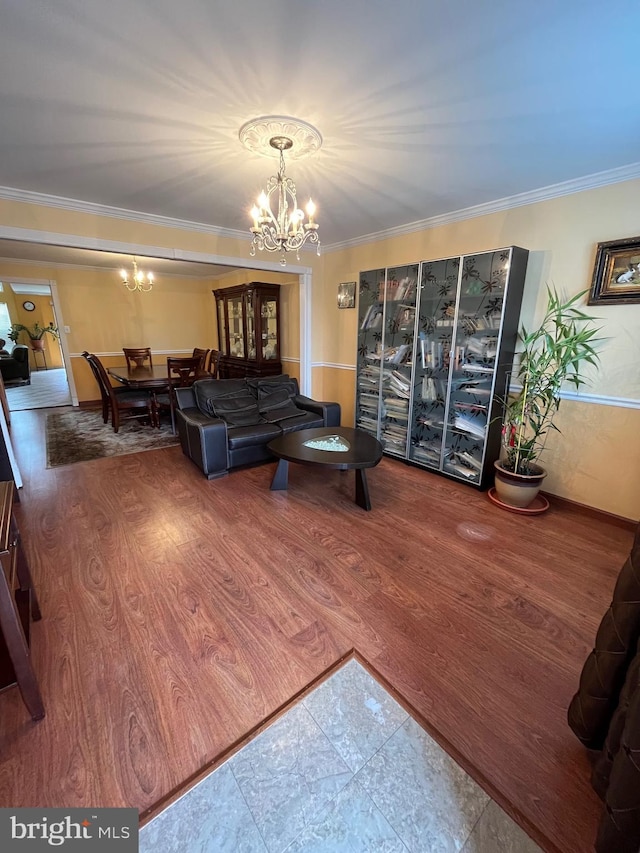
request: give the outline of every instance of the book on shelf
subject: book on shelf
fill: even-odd
[[[364,331],[370,329],[381,328],[383,312],[383,305],[374,302],[368,309],[361,323],[360,329]]]
[[[415,320],[415,313],[416,309],[415,306],[400,302],[395,313],[394,322],[398,327],[403,328],[413,327]]]
[[[475,419],[469,415],[461,413],[456,413],[454,416],[453,423],[454,427],[458,430],[469,434],[475,437],[484,439],[486,434],[486,419],[482,420]]]

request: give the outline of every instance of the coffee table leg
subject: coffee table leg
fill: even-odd
[[[288,486],[288,460],[280,459],[272,480],[270,488],[272,490],[287,490]]]
[[[356,504],[366,510],[371,510],[371,505],[365,469],[355,469],[355,477],[356,491],[355,500]]]

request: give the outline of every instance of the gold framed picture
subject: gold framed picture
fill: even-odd
[[[640,237],[598,243],[591,288],[588,304],[625,304],[640,302]]]

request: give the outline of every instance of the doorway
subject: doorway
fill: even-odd
[[[16,372],[7,362],[2,370],[9,410],[15,411],[71,405],[72,399],[63,350],[60,344],[59,325],[51,282],[47,281],[11,278],[3,282],[3,300],[0,319],[0,339],[6,335],[9,340],[5,344],[5,350],[14,363],[19,360],[24,369]],[[47,327],[56,330],[43,332]]]

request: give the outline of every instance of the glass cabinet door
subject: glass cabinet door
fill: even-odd
[[[409,459],[430,468],[439,469],[441,465],[447,406],[449,374],[460,263],[460,257],[422,263],[420,297],[418,307],[417,337],[416,342],[411,436]]]
[[[382,339],[385,281],[385,268],[360,273],[359,282],[358,309],[359,328],[357,350],[357,374],[355,420],[356,427],[368,432],[377,438],[379,433],[380,385],[381,380],[380,357],[382,345]]]
[[[456,323],[450,354],[451,362],[450,395],[446,428],[443,470],[469,482],[479,483],[483,468],[485,448],[494,391],[496,366],[511,251],[507,250],[463,256]]]
[[[243,315],[242,296],[230,297],[227,302],[228,308],[229,330],[229,341],[230,351],[228,355],[239,358],[245,358],[245,347],[243,321]]]
[[[278,341],[278,318],[277,314],[278,304],[276,298],[264,297],[262,301],[261,310],[262,346],[262,357],[266,360],[279,360]]]
[[[413,352],[418,274],[418,263],[410,266],[399,267],[388,270],[385,289],[383,338],[380,354],[381,381],[380,434],[379,438],[386,452],[406,458],[407,450],[408,424],[412,384]]]

